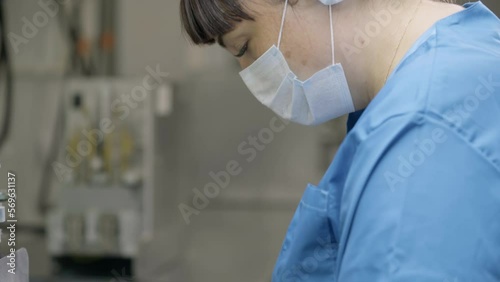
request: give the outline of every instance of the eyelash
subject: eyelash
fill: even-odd
[[[245,55],[246,51],[247,53],[249,43],[247,41],[243,47],[242,47],[240,51],[236,56],[236,57],[240,58]]]

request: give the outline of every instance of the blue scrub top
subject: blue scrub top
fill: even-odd
[[[394,71],[384,87],[364,112],[341,146],[337,155],[318,186],[311,185],[307,187],[287,232],[273,275],[273,281],[402,282],[500,282],[500,20],[480,2],[465,5],[465,10],[439,21],[416,42]]]

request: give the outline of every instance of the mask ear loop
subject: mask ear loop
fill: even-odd
[[[285,18],[287,10],[288,4],[288,0],[285,0],[285,4],[284,11],[282,17],[281,26],[278,41],[278,49],[280,48],[281,42],[283,31],[285,20]]]
[[[330,28],[331,38],[332,59],[332,65],[336,64],[335,63],[335,52],[334,39],[333,22],[332,9],[332,5],[329,5]],[[278,43],[278,49],[280,49],[282,37],[284,26],[285,20],[288,4],[288,0],[285,0],[285,5],[282,17],[281,25],[279,34]]]
[[[329,5],[330,21],[331,40],[332,58],[332,65],[335,65],[335,52],[334,39],[333,22],[332,9],[332,5]]]

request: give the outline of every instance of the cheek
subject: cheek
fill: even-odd
[[[272,45],[272,43],[254,43],[257,41],[255,40],[252,42],[250,42],[249,49],[246,55],[238,60],[240,65],[243,70],[252,64],[257,60],[266,52],[267,52]]]
[[[253,59],[244,58],[240,58],[238,61],[242,70],[243,70],[250,66],[254,61]]]
[[[294,44],[295,48],[291,48],[282,50],[286,60],[290,68],[299,79],[303,81],[307,79],[313,75],[315,67],[311,63],[312,59],[313,61],[312,55],[310,50],[306,50],[303,48],[301,48],[299,44]]]

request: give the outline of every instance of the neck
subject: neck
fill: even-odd
[[[336,58],[343,65],[355,104],[357,110],[365,108],[384,86],[389,75],[399,63],[412,46],[422,34],[438,21],[463,9],[461,6],[436,2],[429,0],[401,0],[379,1],[380,3],[369,3],[365,0],[343,1],[342,13],[338,12],[335,25],[336,45]]]

